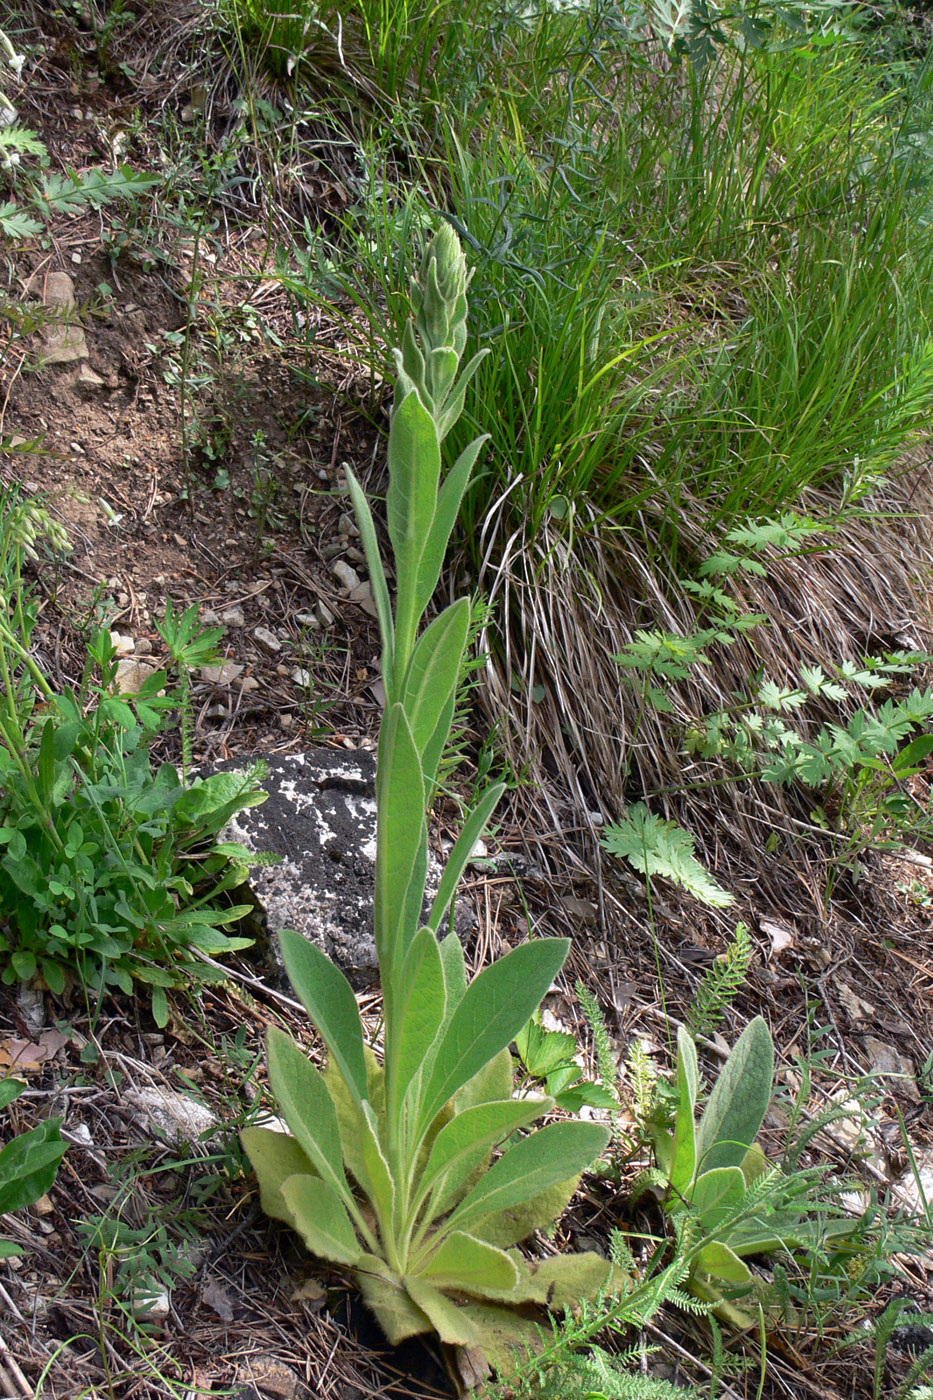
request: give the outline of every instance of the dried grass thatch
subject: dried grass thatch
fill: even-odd
[[[806,820],[814,796],[749,782],[735,783],[686,757],[681,743],[684,726],[693,718],[723,708],[759,671],[783,686],[797,684],[801,665],[830,665],[899,648],[929,649],[933,643],[933,616],[926,582],[933,560],[930,487],[924,465],[915,465],[874,494],[863,510],[829,535],[823,551],[771,562],[767,579],[747,577],[736,586],[739,606],[771,620],[714,653],[711,665],[670,686],[671,715],[644,708],[612,657],[629,644],[638,628],[658,628],[683,636],[707,624],[672,568],[646,554],[632,534],[577,514],[572,532],[563,520],[550,520],[530,539],[519,520],[517,493],[502,498],[486,524],[480,585],[507,626],[501,638],[488,634],[485,705],[498,722],[510,761],[529,781],[526,794],[541,810],[541,825],[572,828],[586,812],[594,833],[601,822],[618,819],[629,803],[647,796],[654,809],[678,818],[696,833],[709,859],[716,853],[729,873],[753,878],[767,892],[783,872],[764,848],[764,837],[775,829],[813,830]],[[681,543],[698,559],[710,554],[717,541],[685,518]],[[805,503],[816,518],[832,514],[828,499]],[[838,710],[810,710],[813,721],[840,717]]]

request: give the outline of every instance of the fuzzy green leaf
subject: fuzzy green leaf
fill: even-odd
[[[428,550],[428,539],[437,503],[441,461],[436,424],[416,390],[412,389],[393,408],[390,427],[388,453],[390,480],[386,501],[388,527],[395,558],[398,595],[396,627],[397,666],[406,668],[417,622],[429,598],[418,587],[419,573]],[[447,542],[445,538],[436,562],[435,582],[430,589],[433,594]]]
[[[697,1169],[695,1110],[698,1087],[698,1066],[695,1044],[688,1031],[681,1025],[677,1033],[678,1051],[676,1082],[678,1096],[674,1130],[672,1157],[668,1170],[673,1191],[681,1195],[687,1194]]]
[[[380,733],[377,774],[378,829],[377,838],[375,925],[376,943],[389,1013],[393,1009],[397,980],[407,948],[417,929],[423,896],[426,861],[425,793],[420,760],[402,704],[395,704],[386,711]]]
[[[422,1189],[431,1188],[443,1178],[442,1189],[434,1204],[435,1214],[441,1214],[454,1204],[463,1186],[488,1153],[521,1127],[525,1127],[550,1110],[553,1100],[510,1100],[481,1103],[456,1113],[438,1134],[432,1146],[422,1179]]]
[[[706,1172],[716,1167],[741,1165],[760,1129],[770,1102],[774,1060],[772,1039],[767,1025],[762,1017],[756,1017],[745,1029],[722,1070],[711,1093],[697,1133],[697,1159],[700,1171]]]
[[[415,596],[419,610],[423,611],[436,589],[448,543],[476,460],[487,439],[485,435],[470,443],[459,456],[445,477],[437,496],[436,505],[420,563]]]
[[[291,930],[283,929],[279,936],[282,955],[291,984],[355,1095],[359,1102],[368,1096],[363,1033],[357,1002],[351,986],[339,968],[307,938]]]
[[[448,911],[453,900],[462,874],[473,852],[505,790],[505,784],[497,784],[488,790],[467,817],[460,834],[449,855],[428,919],[428,926],[437,932]]]
[[[269,1079],[285,1120],[299,1145],[321,1177],[332,1185],[340,1197],[346,1201],[351,1195],[344,1174],[342,1149],[335,1106],[320,1072],[312,1066],[299,1046],[285,1033],[276,1027],[270,1027],[267,1036]]]
[[[448,1224],[459,1229],[469,1229],[486,1217],[517,1205],[580,1173],[594,1161],[606,1147],[610,1135],[608,1130],[599,1124],[571,1121],[551,1124],[524,1138],[499,1158],[450,1216]]]
[[[704,1246],[696,1257],[696,1266],[698,1270],[713,1277],[735,1285],[752,1284],[753,1277],[747,1265],[722,1241],[714,1240]]]
[[[480,1291],[483,1296],[506,1294],[515,1288],[519,1275],[515,1264],[505,1252],[462,1231],[454,1231],[446,1236],[420,1271],[420,1275],[438,1287],[468,1292]]]
[[[555,1311],[569,1311],[578,1308],[581,1302],[594,1300],[600,1292],[609,1290],[613,1279],[613,1266],[611,1261],[593,1252],[555,1254],[539,1263],[534,1271],[533,1281],[540,1290],[540,1301]]]
[[[415,646],[405,683],[403,701],[410,724],[415,745],[421,757],[425,786],[428,790],[434,784],[438,764],[449,735],[459,676],[470,620],[470,603],[465,597],[453,604],[431,623]]]
[[[365,1302],[375,1315],[389,1342],[396,1345],[412,1336],[431,1331],[433,1322],[417,1307],[397,1275],[377,1256],[364,1254],[356,1267],[355,1275]]]
[[[395,699],[394,680],[394,626],[390,598],[373,518],[368,502],[356,478],[348,466],[345,470],[349,492],[367,561],[383,646],[382,669],[387,693],[391,699]]]
[[[502,1248],[507,1248],[523,1241],[539,1229],[547,1229],[562,1215],[579,1185],[579,1173],[509,1208],[499,1211],[485,1219],[473,1230],[477,1235]]]
[[[295,1228],[295,1222],[282,1194],[283,1183],[294,1176],[313,1174],[314,1167],[293,1136],[258,1126],[243,1128],[240,1134],[240,1140],[256,1175],[260,1189],[260,1201],[263,1211],[272,1218],[277,1219]]]
[[[352,1266],[358,1263],[362,1251],[349,1216],[340,1197],[328,1183],[317,1176],[299,1175],[288,1179],[282,1184],[281,1192],[298,1232],[313,1255],[333,1262]]]
[[[417,1307],[428,1316],[434,1329],[443,1341],[449,1345],[474,1346],[480,1342],[479,1334],[467,1315],[435,1286],[419,1276],[406,1276],[404,1282],[407,1290]]]
[[[473,980],[453,1015],[438,1047],[430,1078],[424,1093],[422,1127],[426,1127],[439,1109],[489,1061],[507,1045],[537,1007],[563,963],[570,947],[567,939],[541,939],[522,945],[488,967]]]
[[[389,1074],[392,1080],[392,1093],[398,1096],[392,1102],[401,1102],[410,1086],[414,1089],[416,1080],[426,1062],[429,1051],[443,1022],[446,1008],[446,989],[439,945],[433,932],[427,928],[421,928],[411,943],[400,974],[397,995],[397,1034],[394,1051],[389,1061]]]
[[[746,1183],[740,1167],[718,1167],[701,1174],[696,1181],[691,1194],[690,1203],[699,1216],[704,1234],[715,1235],[723,1225],[727,1217],[733,1216],[740,1206],[746,1192]]]

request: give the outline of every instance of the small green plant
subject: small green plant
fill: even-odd
[[[60,1135],[62,1118],[49,1118],[35,1128],[15,1136],[0,1150],[0,1215],[21,1209],[33,1203],[49,1190],[55,1179],[59,1164],[67,1149],[67,1145]],[[27,1085],[12,1078],[0,1080],[0,1110],[7,1109],[22,1093]],[[11,1240],[0,1239],[0,1260],[23,1254],[23,1250]]]
[[[492,1360],[509,1361],[511,1345],[534,1344],[538,1333],[509,1305],[538,1302],[562,1310],[613,1284],[613,1265],[595,1254],[563,1255],[532,1265],[512,1247],[562,1211],[580,1174],[605,1148],[610,1134],[598,1124],[562,1120],[528,1134],[523,1131],[555,1106],[552,1098],[514,1099],[510,1043],[527,1023],[568,954],[568,940],[546,938],[521,945],[468,983],[458,935],[438,936],[462,872],[504,789],[498,784],[483,794],[465,820],[426,920],[423,916],[427,850],[426,806],[450,729],[470,619],[470,602],[461,597],[420,631],[421,620],[434,592],[457,511],[484,438],[471,441],[441,481],[441,444],[460,413],[476,357],[457,375],[466,337],[468,271],[456,236],[446,225],[431,239],[412,289],[413,312],[397,355],[398,385],[389,431],[387,515],[398,583],[394,615],[369,506],[354,477],[347,476],[368,561],[382,634],[382,667],[387,700],[378,751],[375,933],[384,1001],[383,1064],[367,1049],[355,996],[342,973],[306,939],[285,930],[280,941],[289,976],[329,1052],[323,1076],[290,1037],[275,1029],[268,1036],[269,1076],[291,1136],[256,1127],[243,1131],[243,1144],[257,1172],[264,1210],[295,1228],[313,1253],[353,1270],[360,1289],[391,1342],[434,1329],[445,1342],[481,1347]]]
[[[700,1119],[696,1115],[699,1092],[699,1072],[695,1043],[685,1027],[678,1028],[673,1123],[649,1124],[665,1194],[665,1209],[672,1218],[684,1214],[695,1221],[701,1243],[692,1255],[688,1284],[694,1295],[714,1305],[717,1315],[734,1326],[747,1329],[757,1321],[759,1303],[766,1299],[766,1290],[745,1262],[745,1257],[816,1246],[833,1236],[852,1233],[851,1219],[813,1219],[816,1209],[826,1215],[826,1203],[816,1199],[822,1173],[798,1171],[786,1177],[770,1166],[756,1139],[771,1100],[774,1057],[771,1036],[765,1021],[757,1016],[746,1028],[719,1074]],[[743,1302],[755,1294],[752,1311]]]
[[[48,165],[48,150],[35,132],[17,124],[0,127],[0,165],[12,180],[14,197],[0,202],[0,231],[5,237],[18,240],[35,237],[41,234],[52,214],[72,212],[86,207],[99,208],[116,200],[132,200],[160,183],[160,177],[137,173],[127,166],[119,166],[113,172],[94,168],[81,173],[69,169],[64,175],[48,173],[37,179],[23,170],[20,159],[24,156],[37,157],[41,168]]]
[[[57,995],[75,978],[95,997],[115,988],[130,994],[137,983],[151,988],[153,1013],[161,1025],[167,1021],[167,989],[218,976],[196,953],[220,954],[250,945],[221,931],[247,912],[248,906],[224,905],[224,896],[246,879],[249,857],[244,847],[220,841],[220,832],[236,811],[264,800],[257,767],[244,774],[221,773],[186,784],[171,763],[154,768],[149,752],[177,698],[163,693],[169,678],[164,670],[149,675],[132,698],[115,692],[118,665],[109,631],[98,629],[89,645],[84,676],[79,690],[57,694],[35,661],[29,646],[38,615],[22,575],[23,557],[49,535],[40,508],[7,492],[0,500],[0,582],[8,605],[0,636],[0,975],[6,984],[38,977]],[[213,647],[215,639],[198,633],[195,617],[169,615],[161,628],[182,671]],[[52,544],[62,543],[52,527]]]
[[[716,958],[712,965],[705,970],[699,982],[693,1004],[687,1014],[686,1028],[694,1039],[709,1035],[719,1026],[727,1009],[745,981],[753,954],[753,944],[747,924],[739,923],[725,953]]]
[[[618,1099],[610,1085],[586,1080],[583,1076],[576,1038],[570,1033],[545,1029],[540,1011],[536,1011],[527,1024],[514,1038],[520,1066],[529,1077],[543,1082],[544,1091],[563,1111],[576,1112],[585,1105],[592,1107],[614,1109],[618,1107]]]

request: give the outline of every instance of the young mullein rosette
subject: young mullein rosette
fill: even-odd
[[[357,481],[349,475],[350,490],[365,547],[379,616],[386,704],[378,749],[375,932],[384,1001],[384,1057],[381,1065],[366,1044],[354,994],[344,976],[324,954],[294,932],[282,932],[281,946],[290,979],[328,1050],[327,1071],[319,1073],[291,1037],[273,1028],[268,1037],[269,1078],[291,1135],[258,1127],[245,1130],[242,1140],[259,1179],[263,1209],[296,1229],[314,1255],[349,1268],[391,1342],[434,1329],[446,1343],[482,1346],[491,1360],[507,1360],[515,1343],[536,1338],[535,1326],[509,1309],[518,1302],[567,1307],[612,1285],[612,1265],[596,1255],[567,1255],[530,1265],[513,1246],[560,1215],[581,1173],[605,1148],[609,1132],[600,1124],[561,1120],[529,1133],[529,1125],[553,1108],[552,1098],[514,1099],[510,1043],[536,1009],[568,954],[568,940],[542,938],[519,947],[468,982],[460,942],[446,929],[459,878],[504,789],[491,787],[467,816],[426,919],[427,810],[450,729],[470,618],[470,602],[461,597],[421,630],[482,437],[468,445],[441,481],[442,442],[462,411],[465,390],[481,356],[475,356],[457,377],[466,338],[468,273],[458,239],[445,225],[431,241],[412,289],[413,316],[404,332],[388,446],[387,520],[398,584],[394,615],[370,510]]]

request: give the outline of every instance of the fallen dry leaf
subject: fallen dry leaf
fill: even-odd
[[[771,956],[775,956],[794,946],[796,939],[794,930],[774,920],[767,918],[761,918],[760,924],[761,931],[771,940]]]
[[[0,1069],[14,1069],[18,1072],[28,1073],[38,1071],[69,1043],[70,1036],[54,1029],[42,1032],[35,1042],[14,1038],[0,1042]]]

